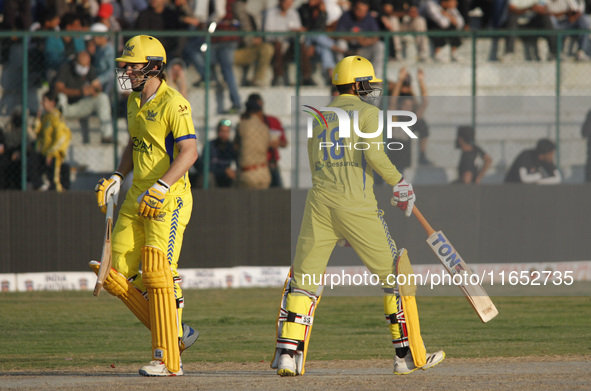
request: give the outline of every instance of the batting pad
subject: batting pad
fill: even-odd
[[[150,320],[148,300],[144,297],[140,291],[136,288],[121,274],[114,269],[111,268],[103,286],[106,291],[112,295],[118,297],[145,326],[150,330]],[[97,275],[100,267],[100,263],[92,260],[89,264],[90,267]]]
[[[395,270],[397,275],[406,275],[407,279],[397,279],[398,281],[405,280],[405,284],[399,284],[399,289],[408,335],[408,340],[414,363],[418,367],[423,367],[426,363],[426,350],[421,335],[418,312],[415,295],[417,287],[414,278],[409,277],[414,274],[406,249],[401,249]]]
[[[291,284],[293,280],[291,276],[292,271],[290,270],[284,286],[277,322],[277,343],[273,358],[271,361],[271,368],[277,369],[281,352],[282,349],[295,350],[294,359],[296,363],[296,373],[302,376],[305,372],[305,364],[315,311],[322,295],[323,286],[319,286],[317,294],[296,288],[292,288]]]
[[[180,355],[178,343],[178,331],[176,303],[172,273],[164,252],[157,248],[149,246],[144,246],[141,251],[142,257],[142,276],[144,284],[148,290],[149,300],[149,307],[152,341],[153,358],[164,362],[168,370],[177,373],[180,369]]]

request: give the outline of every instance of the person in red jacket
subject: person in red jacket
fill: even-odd
[[[260,94],[256,93],[253,93],[248,97],[247,102],[257,102],[263,110],[263,115],[264,121],[269,128],[270,132],[270,146],[268,150],[268,165],[271,175],[271,182],[270,187],[283,187],[281,175],[279,168],[278,162],[280,158],[279,148],[286,148],[288,145],[288,141],[286,137],[284,128],[280,120],[276,117],[266,114],[264,110],[264,102]]]

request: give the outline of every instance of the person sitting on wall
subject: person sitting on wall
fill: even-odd
[[[492,158],[481,148],[475,144],[475,129],[471,126],[464,125],[458,127],[456,142],[456,147],[462,151],[458,168],[458,178],[457,183],[470,184],[474,183],[476,184],[480,183],[484,175],[492,163]]]
[[[551,140],[544,138],[538,141],[535,149],[529,149],[520,153],[514,161],[505,178],[505,183],[524,183],[547,184],[557,184],[561,183],[562,179],[561,173],[556,167],[554,163],[554,158],[556,146]]]

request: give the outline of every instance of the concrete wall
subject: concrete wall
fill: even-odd
[[[591,185],[542,186],[498,185],[464,186],[417,186],[418,206],[435,229],[441,229],[468,263],[488,262],[532,262],[582,260],[591,259],[591,207]],[[192,219],[186,232],[180,264],[184,268],[246,266],[289,265],[298,233],[306,194],[305,190],[290,191],[284,190],[248,191],[219,189],[207,191],[194,190],[195,203]],[[89,260],[100,257],[104,225],[103,217],[95,207],[94,192],[71,192],[63,194],[34,192],[0,192],[0,273],[14,273],[48,271],[85,271]],[[407,248],[414,264],[437,263],[436,259],[425,242],[426,234],[415,218],[405,218],[399,210],[389,205],[390,187],[384,186],[376,189],[379,204],[385,211],[390,230],[399,247]],[[329,264],[335,266],[361,263],[351,248],[336,248]]]
[[[98,210],[93,192],[70,192],[65,194],[33,192],[0,192],[0,273],[14,273],[48,271],[86,271],[89,260],[100,258],[104,231],[104,217]],[[191,221],[186,231],[180,261],[182,268],[245,266],[255,265],[259,266],[289,264],[290,234],[289,214],[290,192],[283,190],[253,191],[224,190],[194,191],[194,206]]]
[[[468,263],[544,262],[584,260],[591,259],[591,242],[589,234],[591,230],[591,185],[534,186],[522,185],[484,185],[478,186],[448,185],[444,186],[416,186],[417,205],[435,230],[441,230]],[[391,188],[385,186],[375,190],[379,205],[386,211],[385,218],[397,246],[407,248],[413,264],[438,263],[437,259],[425,242],[427,235],[415,217],[406,218],[398,209],[390,206]],[[346,265],[359,264],[360,260],[351,248],[337,248],[331,257],[330,265]]]

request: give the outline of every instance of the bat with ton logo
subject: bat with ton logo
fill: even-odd
[[[114,208],[114,200],[112,196],[107,200],[107,208],[105,222],[105,230],[104,241],[101,258],[99,272],[98,270],[97,279],[93,294],[93,295],[98,297],[103,286],[104,282],[108,275],[111,267],[112,256],[111,245],[111,239]]]
[[[415,205],[412,211],[429,236],[427,242],[451,276],[467,273],[470,277],[473,273],[469,267],[460,256],[453,246],[441,231],[435,231],[427,221]],[[486,323],[495,317],[499,313],[494,304],[484,289],[480,284],[472,284],[468,281],[466,285],[458,285],[482,321]]]

